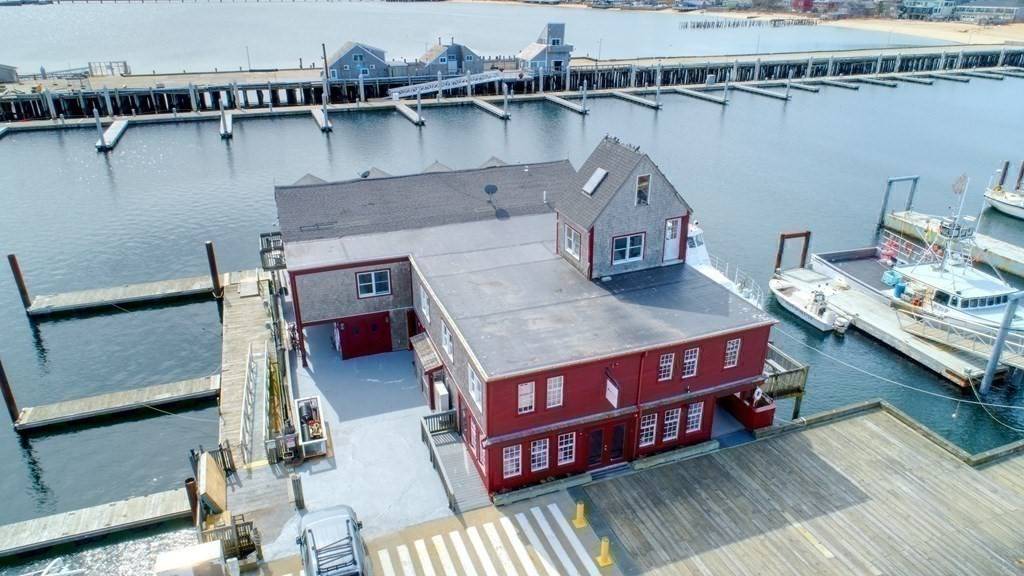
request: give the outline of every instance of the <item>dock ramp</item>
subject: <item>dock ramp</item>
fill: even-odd
[[[510,71],[492,70],[476,74],[455,77],[394,88],[388,90],[389,97],[395,100],[447,90],[453,90],[475,85],[508,80],[513,81],[529,80],[532,76],[532,72],[528,70],[518,70]]]
[[[998,329],[980,325],[969,326],[952,323],[908,309],[898,309],[897,313],[901,329],[916,336],[987,359],[991,356]],[[1024,370],[1024,335],[1012,332],[1007,335],[1000,359],[1001,364]]]

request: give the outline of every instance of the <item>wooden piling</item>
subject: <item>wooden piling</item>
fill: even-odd
[[[24,308],[28,309],[31,305],[31,297],[26,285],[19,263],[15,254],[8,254],[8,259]]]
[[[12,423],[16,422],[20,416],[20,412],[17,405],[16,400],[12,391],[3,366],[2,360],[0,360],[0,391],[2,391],[3,398],[11,419]]]
[[[223,297],[223,293],[213,244],[212,240],[205,243],[209,266],[214,297],[219,299]]]

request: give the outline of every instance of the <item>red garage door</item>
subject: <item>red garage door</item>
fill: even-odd
[[[392,343],[388,311],[380,313],[371,314],[347,318],[339,322],[340,336],[341,343],[340,348],[342,358],[347,359],[368,355],[392,351]]]

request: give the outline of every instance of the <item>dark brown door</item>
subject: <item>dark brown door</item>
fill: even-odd
[[[626,425],[623,423],[613,425],[611,433],[611,438],[606,451],[606,455],[607,463],[613,463],[622,460],[624,456],[625,438]]]
[[[349,359],[357,357],[391,351],[392,345],[388,312],[367,315],[347,318],[341,322],[341,351],[343,359]]]
[[[588,467],[594,467],[602,465],[604,454],[604,432],[603,428],[597,428],[589,431],[589,436],[587,462]]]
[[[627,437],[626,423],[616,423],[609,425],[604,425],[598,428],[591,429],[588,433],[588,441],[587,464],[588,468],[594,468],[611,465],[624,460]]]

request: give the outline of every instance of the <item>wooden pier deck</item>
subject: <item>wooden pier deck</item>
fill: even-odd
[[[584,115],[588,114],[589,111],[581,105],[573,103],[563,98],[550,94],[545,94],[543,99],[568,109],[579,114]]]
[[[727,100],[723,97],[717,96],[700,91],[680,87],[676,87],[672,89],[675,93],[722,105],[727,105]]]
[[[0,526],[0,557],[8,557],[54,546],[137,528],[159,524],[169,521],[189,518],[190,512],[188,500],[184,488],[181,488],[44,517]]]
[[[70,400],[49,404],[23,408],[14,426],[16,430],[22,431],[42,428],[158,406],[206,398],[216,397],[220,391],[219,379],[217,375],[205,377]]]
[[[823,85],[847,89],[852,90],[859,90],[860,86],[856,84],[832,79],[825,79],[818,81]]]
[[[403,102],[399,101],[395,103],[395,109],[416,126],[421,126],[425,125],[425,121],[422,116]]]
[[[742,84],[735,83],[730,85],[734,89],[758,95],[781,100],[789,100],[789,96],[785,94],[756,87]]]
[[[203,276],[124,285],[114,287],[93,289],[46,295],[38,295],[32,298],[31,304],[26,311],[31,316],[42,316],[60,313],[91,310],[127,304],[147,303],[212,293],[213,288],[211,276]]]
[[[116,120],[108,126],[104,132],[102,139],[97,140],[96,145],[97,150],[102,151],[106,151],[113,150],[130,124],[128,120]]]
[[[322,108],[318,107],[310,108],[310,112],[313,118],[322,132],[328,132],[332,131],[333,127],[332,123],[330,122],[328,114],[326,114]]]
[[[473,104],[485,111],[503,120],[507,120],[510,119],[510,115],[504,110],[486,101],[479,98],[471,98]]]
[[[973,258],[1005,272],[1024,277],[1024,248],[984,234],[975,233],[972,254]],[[888,212],[882,221],[886,228],[905,236],[927,242],[934,239],[940,246],[946,245],[942,237],[924,239],[927,230],[938,230],[939,217],[913,211]]]

